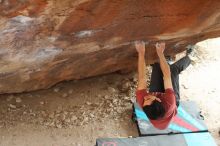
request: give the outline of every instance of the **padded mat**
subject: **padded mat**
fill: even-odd
[[[217,146],[210,134],[207,132],[203,132],[201,133],[189,133],[185,134],[167,135],[152,136],[133,138],[103,138],[97,139],[96,144],[96,146]]]

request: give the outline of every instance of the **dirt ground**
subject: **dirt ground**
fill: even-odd
[[[136,82],[136,74],[135,73],[123,74],[116,73],[87,79],[78,81],[70,81],[61,83],[50,89],[37,91],[29,93],[15,94],[0,95],[0,146],[94,146],[97,137],[125,137],[138,135],[136,126],[131,120],[132,102],[134,99],[134,94]],[[220,82],[219,76],[220,72],[220,39],[214,40],[205,41],[199,44],[200,47],[195,51],[195,59],[192,65],[180,75],[181,91],[181,100],[195,100],[202,112],[206,123],[219,146],[220,146],[220,138],[219,134],[220,126],[220,87],[218,83]]]

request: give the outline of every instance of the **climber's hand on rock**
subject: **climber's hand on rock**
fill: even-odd
[[[136,49],[138,53],[144,55],[145,53],[145,43],[142,41],[136,41],[135,44]]]
[[[157,53],[159,55],[163,54],[163,53],[165,49],[165,43],[163,42],[159,43],[156,43],[156,46],[155,44]]]

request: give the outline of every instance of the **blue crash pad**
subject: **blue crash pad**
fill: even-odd
[[[140,137],[132,138],[100,138],[96,140],[96,146],[217,146],[214,140],[208,131],[203,119],[203,118],[200,114],[200,112],[195,103],[191,101],[181,102],[178,108],[178,113],[167,129],[161,130],[154,128],[146,115],[137,103],[134,103],[133,108],[134,114],[133,112],[133,117],[136,121],[139,132]]]
[[[210,134],[207,132],[204,132],[200,133],[193,133],[183,134],[169,135],[149,136],[145,137],[129,138],[103,138],[97,139],[96,144],[96,146],[217,146]]]

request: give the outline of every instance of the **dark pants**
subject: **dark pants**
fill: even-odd
[[[189,66],[191,62],[190,58],[187,56],[184,57],[178,61],[171,65],[170,66],[171,73],[172,83],[176,98],[176,105],[179,106],[180,95],[179,88],[179,74]],[[163,74],[161,70],[160,65],[159,63],[155,63],[151,66],[153,67],[152,70],[151,79],[149,87],[149,92],[162,92],[166,91],[164,89]]]

